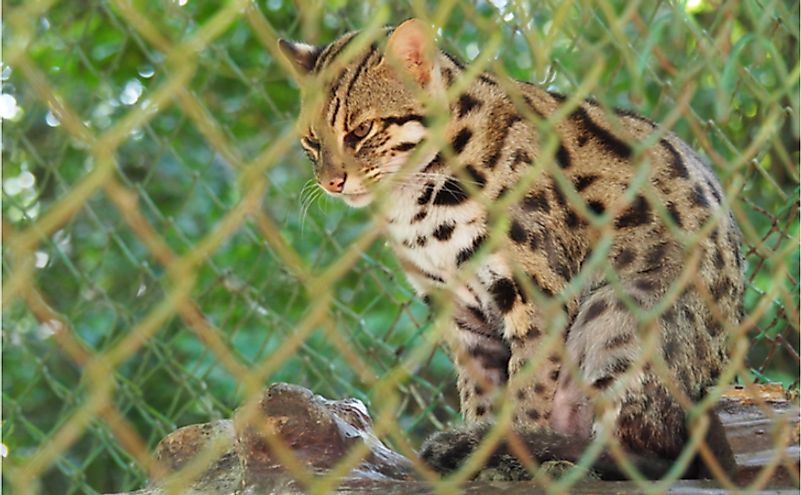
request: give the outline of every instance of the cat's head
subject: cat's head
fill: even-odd
[[[294,68],[302,99],[300,122],[301,144],[313,162],[316,181],[328,193],[342,199],[351,206],[363,207],[372,201],[374,185],[381,181],[395,181],[402,167],[417,167],[409,159],[426,136],[426,97],[443,92],[438,65],[438,58],[429,30],[422,21],[411,19],[392,29],[386,29],[367,40],[358,33],[350,33],[325,46],[317,46],[279,40],[279,47]],[[433,159],[433,154],[417,152],[414,161],[422,163]]]

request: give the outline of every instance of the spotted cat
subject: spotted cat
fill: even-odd
[[[688,438],[685,407],[701,398],[727,366],[726,330],[737,327],[742,317],[743,280],[740,235],[713,172],[685,142],[656,123],[628,111],[609,112],[592,100],[574,100],[529,83],[508,80],[489,73],[472,74],[455,58],[435,48],[425,23],[413,19],[387,31],[346,60],[344,55],[360,36],[354,32],[322,47],[280,40],[280,48],[294,67],[302,91],[301,144],[313,162],[317,183],[330,194],[357,208],[372,205],[385,216],[386,234],[412,286],[423,298],[453,303],[453,316],[446,338],[458,372],[457,383],[466,426],[433,436],[422,448],[422,457],[442,473],[457,468],[484,435],[499,408],[513,403],[515,431],[539,461],[554,456],[578,457],[582,447],[607,427],[629,452],[657,460],[675,460]],[[437,106],[442,101],[448,117],[443,129],[436,126]],[[502,443],[490,463],[510,458]],[[386,208],[372,201],[382,190]]]

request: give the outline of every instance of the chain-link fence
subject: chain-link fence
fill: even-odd
[[[369,210],[354,210],[318,195],[309,164],[297,142],[298,91],[277,48],[278,37],[325,43],[348,31],[420,17],[437,24],[440,46],[470,64],[479,64],[501,76],[533,81],[551,90],[595,98],[604,109],[629,108],[665,124],[707,157],[731,200],[730,207],[743,232],[746,263],[745,323],[730,331],[737,381],[778,382],[797,390],[799,367],[799,127],[798,2],[762,0],[722,1],[458,2],[232,1],[227,3],[186,1],[138,2],[115,0],[60,2],[4,1],[1,115],[4,124],[2,190],[3,232],[3,487],[14,493],[98,493],[136,489],[159,468],[149,454],[160,439],[179,426],[225,418],[266,383],[281,381],[300,384],[328,398],[359,397],[375,417],[391,416],[380,432],[390,445],[409,456],[426,436],[460,418],[452,361],[437,341],[438,318],[415,298]]]

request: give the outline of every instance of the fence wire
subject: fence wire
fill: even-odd
[[[257,0],[226,2],[94,0],[82,2],[4,1],[1,115],[3,122],[2,210],[3,214],[2,419],[3,488],[16,493],[100,493],[138,489],[159,468],[150,454],[158,440],[179,426],[225,418],[266,383],[281,381],[300,384],[328,398],[361,398],[375,418],[391,414],[382,431],[389,444],[407,454],[427,436],[460,419],[453,367],[445,349],[434,341],[437,317],[415,298],[393,254],[382,240],[369,211],[352,209],[312,193],[311,168],[297,143],[298,90],[276,48],[279,36],[323,44],[351,30],[418,17],[438,25],[441,46],[468,62],[569,95],[579,92],[596,98],[604,108],[630,108],[668,126],[707,157],[720,177],[745,238],[747,330],[732,329],[739,383],[777,382],[797,391],[799,368],[799,6],[794,1],[742,0],[527,2],[512,1],[378,2]],[[336,486],[326,478],[308,483],[311,491]]]

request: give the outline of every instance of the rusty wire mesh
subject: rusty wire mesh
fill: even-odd
[[[672,130],[705,154],[718,173],[745,238],[748,331],[731,330],[747,360],[737,361],[739,381],[779,381],[789,388],[798,388],[798,201],[799,119],[798,4],[792,1],[544,2],[533,7],[524,2],[366,2],[326,1],[137,2],[112,0],[78,2],[4,1],[2,84],[3,152],[3,485],[17,493],[96,493],[137,489],[156,468],[148,451],[175,427],[225,417],[266,382],[283,381],[301,384],[327,397],[360,397],[377,418],[390,407],[393,420],[382,433],[407,455],[426,435],[458,419],[458,398],[448,353],[429,339],[435,319],[414,297],[389,249],[382,243],[368,210],[355,211],[333,201],[301,202],[312,172],[297,143],[294,125],[300,98],[275,48],[278,36],[325,43],[348,31],[369,25],[394,24],[415,15],[440,25],[441,46],[467,61],[482,60],[496,71],[568,94],[580,91],[597,98],[604,106],[632,108],[658,121],[669,119]]]

